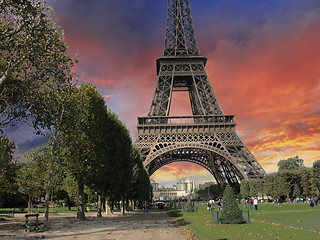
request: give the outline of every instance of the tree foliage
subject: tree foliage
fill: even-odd
[[[17,182],[19,186],[19,191],[24,194],[28,195],[30,200],[39,199],[44,195],[45,189],[45,185],[48,171],[47,167],[48,161],[47,163],[48,156],[45,148],[34,150],[33,148],[30,152],[25,155],[25,162],[20,165],[22,165],[19,170],[17,174]]]
[[[298,170],[305,167],[304,164],[304,160],[299,158],[299,156],[295,156],[287,159],[280,160],[278,163],[278,171],[289,170]]]
[[[33,97],[38,95],[40,89],[49,88],[55,84],[60,85],[72,80],[72,75],[70,70],[73,65],[73,60],[68,56],[67,51],[68,46],[63,40],[63,34],[59,32],[56,23],[52,20],[53,14],[52,9],[47,6],[45,1],[41,0],[27,0],[19,1],[5,0],[0,2],[0,47],[1,51],[0,60],[0,128],[12,123],[14,119],[20,119],[27,116],[28,111],[31,106],[42,104]]]
[[[211,184],[211,185],[202,189],[197,190],[197,194],[200,198],[209,197],[218,198],[222,198],[223,194],[223,190],[221,188],[218,184]]]
[[[308,197],[319,194],[319,185],[317,185],[318,177],[317,177],[320,173],[320,161],[315,161],[312,168],[308,168],[304,166],[304,160],[297,157],[290,158],[283,160],[279,161],[278,165],[279,169],[278,172],[266,175],[262,180],[257,179],[243,180],[241,183],[241,195],[244,196],[248,193],[248,184],[250,187],[250,197],[255,196],[262,195],[266,195],[271,197],[274,199],[287,198]]]
[[[65,120],[61,128],[60,134],[59,136],[62,140],[65,165],[68,171],[76,181],[78,186],[78,208],[77,219],[85,219],[84,210],[84,184],[90,184],[95,178],[101,167],[101,160],[104,159],[103,136],[107,133],[103,131],[103,124],[105,124],[106,108],[102,97],[92,85],[88,84],[82,84],[82,86],[75,90],[73,95],[71,95],[69,104],[65,116]]]
[[[241,181],[240,189],[240,193],[243,198],[247,199],[251,198],[250,187],[249,180],[247,179],[245,179]]]
[[[185,205],[185,211],[188,212],[194,212],[195,210],[194,205],[192,203],[191,198],[189,195],[187,198],[187,201]]]
[[[222,212],[220,218],[220,222],[223,224],[238,224],[245,223],[241,210],[240,210],[235,197],[234,192],[231,186],[227,185],[224,191],[223,198],[223,205]]]
[[[151,188],[149,176],[146,170],[143,165],[142,160],[142,158],[138,149],[134,146],[132,146],[131,149],[131,156],[133,163],[134,161],[133,171],[130,188],[128,194],[128,198],[135,201],[139,201],[141,203],[144,201],[149,201],[151,198],[151,192],[150,190]]]
[[[6,200],[9,196],[14,194],[17,190],[17,187],[15,183],[15,174],[17,167],[16,163],[13,160],[13,156],[15,148],[15,146],[13,142],[4,137],[0,135],[0,190],[0,206],[6,204]]]
[[[319,178],[320,174],[320,160],[318,160],[314,162],[313,165],[313,171],[312,173],[314,177],[314,184],[319,191],[320,191],[320,176]]]

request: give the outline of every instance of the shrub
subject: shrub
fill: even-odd
[[[190,196],[188,196],[186,205],[185,206],[185,211],[188,212],[194,212],[194,207],[191,201],[191,200]]]
[[[223,205],[222,212],[220,216],[220,222],[223,224],[241,224],[246,222],[243,217],[235,198],[233,189],[232,189],[230,185],[227,185],[223,195]]]

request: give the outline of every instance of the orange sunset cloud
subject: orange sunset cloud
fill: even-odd
[[[212,1],[191,0],[195,30],[200,51],[208,59],[206,69],[214,90],[225,114],[234,114],[237,125],[237,132],[242,140],[267,172],[277,171],[276,165],[279,160],[299,155],[308,167],[320,157],[320,16],[320,5],[317,0],[293,1],[226,1],[222,0]],[[58,13],[60,23],[65,32],[67,41],[70,45],[70,51],[79,53],[79,63],[76,69],[81,75],[80,81],[86,81],[95,84],[102,95],[107,97],[107,106],[121,117],[130,130],[133,142],[137,134],[137,117],[147,115],[157,81],[155,60],[163,54],[166,12],[166,1],[155,1],[143,0],[136,4],[122,4],[126,1],[96,1],[89,4],[85,1],[66,1],[51,1]],[[157,181],[162,182],[174,181],[178,178],[189,176],[203,176],[209,180],[213,180],[206,170],[199,166],[189,163],[172,163],[160,169],[151,176]],[[191,115],[191,110],[188,93],[174,93],[169,115]]]

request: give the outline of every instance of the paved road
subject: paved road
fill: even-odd
[[[45,232],[36,232],[26,233],[19,224],[23,223],[23,216],[17,216],[14,220],[4,221],[0,221],[0,238],[3,239],[57,239],[61,240],[74,239],[85,240],[83,239],[100,240],[120,240],[137,239],[142,240],[146,239],[159,240],[168,240],[172,239],[177,240],[183,240],[187,238],[180,232],[180,229],[174,226],[169,222],[171,218],[167,216],[163,210],[154,209],[149,211],[149,213],[141,212],[131,212],[123,216],[119,213],[117,213],[109,217],[97,218],[94,213],[88,213],[87,221],[75,221],[74,213],[60,214],[50,217],[50,230]]]

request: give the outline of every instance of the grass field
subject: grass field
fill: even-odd
[[[320,239],[320,206],[315,206],[314,208],[310,208],[308,204],[284,204],[280,207],[276,206],[273,204],[259,204],[258,211],[250,210],[251,224],[233,225],[221,225],[213,224],[212,219],[212,215],[207,211],[206,206],[199,206],[199,211],[191,213],[179,212],[176,210],[171,210],[173,214],[179,217],[177,221],[194,235],[198,240],[213,239],[224,239],[233,240],[244,239],[255,240],[257,239],[284,240],[288,239],[293,240],[316,240]]]

